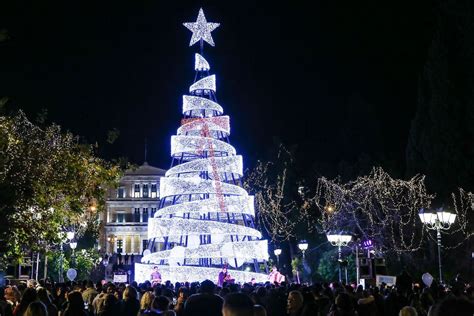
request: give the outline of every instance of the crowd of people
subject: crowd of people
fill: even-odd
[[[392,287],[386,285],[366,287],[333,283],[317,283],[312,285],[287,283],[241,284],[223,282],[221,287],[208,280],[198,283],[176,283],[166,282],[153,284],[148,281],[144,283],[119,284],[99,282],[95,285],[92,281],[57,283],[31,280],[17,285],[10,285],[0,288],[0,316],[31,316],[106,316],[113,315],[136,316],[154,315],[171,316],[309,316],[327,315],[334,316],[378,316],[449,315],[455,316],[474,315],[474,289],[468,285],[459,283],[449,287],[438,285],[434,282],[430,287],[423,287],[416,283],[401,282]]]

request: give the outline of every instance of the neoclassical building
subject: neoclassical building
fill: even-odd
[[[101,233],[100,243],[102,248],[109,254],[116,253],[120,250],[122,254],[130,254],[141,255],[147,244],[147,229],[148,219],[153,216],[158,207],[159,201],[159,188],[160,180],[165,174],[166,170],[154,167],[146,162],[136,169],[126,171],[121,179],[118,188],[109,190],[106,205],[106,210],[102,216],[102,223],[104,223]]]

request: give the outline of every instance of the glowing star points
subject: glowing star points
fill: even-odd
[[[210,33],[217,28],[221,24],[217,23],[208,23],[204,14],[204,13],[201,7],[196,22],[192,22],[182,23],[187,28],[193,33],[190,42],[190,47],[202,39],[212,46],[215,46],[214,42]]]

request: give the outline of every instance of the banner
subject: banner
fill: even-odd
[[[390,286],[392,286],[396,284],[396,276],[382,275],[376,275],[376,286],[378,286],[382,283],[384,283]]]

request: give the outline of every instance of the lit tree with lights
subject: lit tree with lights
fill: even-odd
[[[324,178],[319,178],[316,193],[313,199],[321,212],[321,216],[313,221],[324,231],[337,232],[343,230],[361,235],[361,237],[372,241],[384,251],[400,254],[419,250],[423,244],[423,238],[427,231],[420,220],[419,216],[420,210],[429,210],[435,196],[427,192],[424,176],[418,175],[407,180],[393,178],[381,168],[374,168],[371,173],[346,183]],[[458,194],[452,194],[453,207],[448,207],[456,217],[456,221],[449,231],[444,231],[443,234],[453,236],[451,245],[442,246],[446,249],[457,247],[473,234],[470,218],[473,210],[473,194],[460,189]],[[432,235],[428,234],[429,238],[434,239]]]
[[[180,281],[201,281],[205,279],[216,280],[221,267],[225,265],[234,270],[229,273],[236,282],[249,282],[253,277],[258,281],[267,281],[267,275],[260,273],[260,264],[268,259],[267,241],[261,239],[261,232],[255,229],[255,218],[254,199],[240,186],[243,173],[242,158],[229,143],[230,127],[229,116],[223,115],[223,109],[216,101],[216,76],[210,74],[210,65],[203,55],[204,42],[214,46],[211,32],[220,24],[208,23],[201,8],[196,22],[183,24],[193,33],[189,46],[200,43],[200,53],[195,53],[195,80],[189,89],[189,95],[183,95],[183,118],[175,136],[171,137],[171,148],[172,166],[161,180],[160,187],[160,208],[149,222],[148,234],[149,240],[148,250],[144,254],[141,264],[136,264],[135,275],[137,281],[143,281],[150,278],[151,268],[158,265],[163,280]]]
[[[36,251],[44,254],[49,247],[60,242],[59,234],[65,227],[76,226],[78,235],[82,235],[86,230],[98,235],[98,215],[105,205],[105,195],[107,188],[115,186],[121,173],[118,166],[96,157],[93,146],[78,143],[75,136],[62,130],[57,124],[47,125],[40,128],[29,121],[22,111],[9,115],[0,114],[0,202],[0,215],[2,219],[0,226],[0,263],[5,259],[20,258],[26,250]]]

